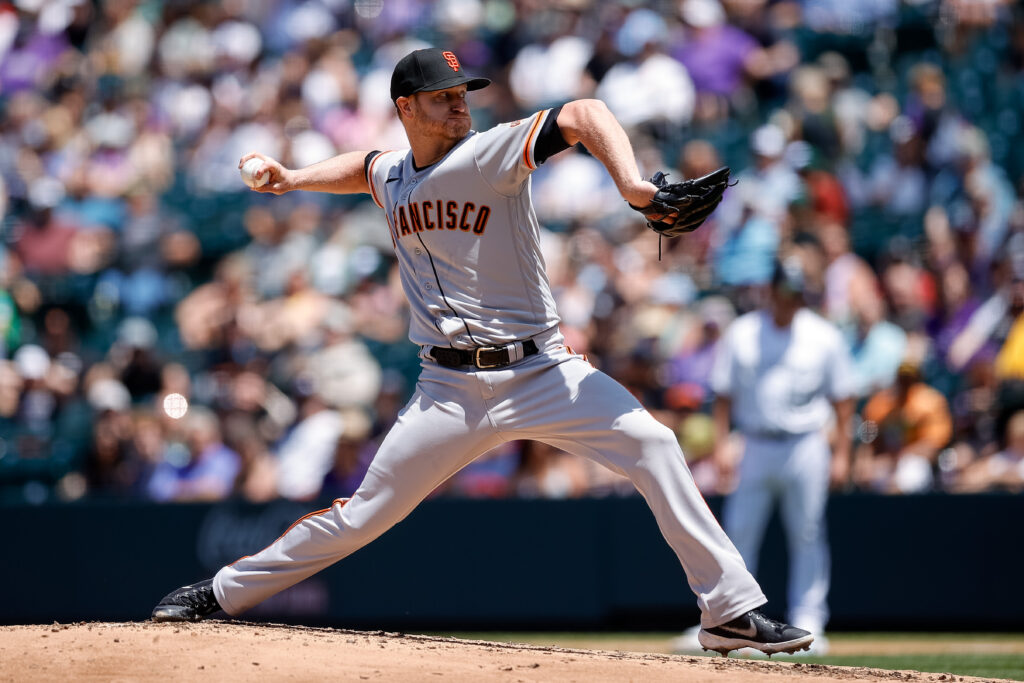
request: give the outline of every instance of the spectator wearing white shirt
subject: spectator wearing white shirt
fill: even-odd
[[[626,55],[629,59],[614,66],[607,72],[596,89],[595,96],[604,102],[625,128],[648,124],[678,126],[686,125],[692,118],[696,100],[696,92],[691,78],[682,63],[664,53],[663,46],[669,32],[663,19],[651,10],[639,9],[630,14],[616,35],[616,45],[620,53]]]
[[[307,397],[302,406],[302,417],[277,449],[277,489],[280,496],[294,500],[311,500],[320,493],[324,478],[334,465],[335,448],[344,428],[343,419],[338,412],[328,408],[316,394]]]

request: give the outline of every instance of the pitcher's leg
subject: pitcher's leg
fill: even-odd
[[[532,424],[519,424],[523,438],[534,438],[593,459],[630,478],[650,506],[664,537],[679,558],[702,612],[702,625],[711,626],[726,622],[767,602],[760,588],[747,570],[741,557],[712,514],[696,487],[674,433],[656,420],[622,386],[581,359],[574,359],[552,368],[543,381],[551,384],[550,396],[569,391],[574,400],[549,411],[520,409],[521,414],[533,414]],[[543,397],[544,393],[534,386],[533,396]]]
[[[501,441],[479,415],[468,415],[457,402],[434,402],[418,390],[383,442],[359,488],[350,499],[336,501],[330,508],[313,513],[301,519],[266,549],[221,569],[214,578],[213,589],[219,603],[226,612],[236,615],[334,563],[375,539],[401,520],[436,487],[476,457]]]
[[[789,619],[795,625],[815,633],[822,633],[828,619],[827,595],[830,583],[830,561],[825,516],[828,494],[828,480],[830,459],[827,442],[822,435],[813,434],[805,437],[798,443],[786,471],[787,489],[783,497],[781,511],[789,545],[790,573],[788,585]]]

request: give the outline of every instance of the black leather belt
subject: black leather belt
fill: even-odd
[[[507,366],[516,361],[538,353],[538,347],[532,339],[528,339],[520,343],[516,342],[503,346],[478,347],[470,350],[466,350],[435,346],[431,347],[427,354],[442,366],[454,368],[465,366],[474,366],[480,369],[491,369]],[[517,354],[516,344],[520,344],[522,349],[522,355]]]
[[[786,441],[802,435],[779,430],[762,430],[760,431],[748,432],[744,434],[750,437],[765,441]]]

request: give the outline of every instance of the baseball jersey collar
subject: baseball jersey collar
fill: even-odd
[[[476,134],[476,131],[471,129],[464,138],[459,141],[440,159],[424,167],[416,167],[411,148],[407,157],[407,165],[413,175],[418,174],[429,170],[446,160],[453,152],[464,144],[468,140]]]

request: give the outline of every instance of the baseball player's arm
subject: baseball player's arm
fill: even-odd
[[[730,441],[730,425],[732,405],[731,397],[725,395],[716,395],[712,407],[712,415],[714,426],[715,443],[712,457],[718,476],[718,488],[720,493],[728,493],[734,487],[737,458]]]
[[[852,397],[832,402],[836,417],[836,430],[832,452],[832,458],[830,472],[830,481],[833,488],[842,489],[848,484],[851,469],[852,425],[854,410],[854,401]]]
[[[873,395],[861,411],[862,423],[858,433],[858,444],[853,452],[852,473],[854,484],[861,488],[868,489],[873,487],[877,478],[876,473],[881,455],[896,455],[892,453],[882,452],[888,440],[878,438],[878,432],[895,408],[895,400],[890,390],[883,390]]]
[[[304,168],[296,170],[287,169],[280,162],[265,155],[257,153],[250,153],[242,156],[239,162],[239,168],[251,158],[260,158],[265,164],[254,174],[260,179],[265,173],[269,173],[270,177],[268,183],[252,189],[258,192],[270,193],[279,195],[294,190],[301,190],[343,194],[370,193],[365,173],[364,162],[368,154],[367,150],[344,153]]]
[[[587,99],[569,102],[562,107],[556,121],[565,140],[570,146],[580,143],[605,166],[623,198],[633,206],[648,206],[657,190],[656,186],[641,177],[628,136],[605,104],[601,100]]]

